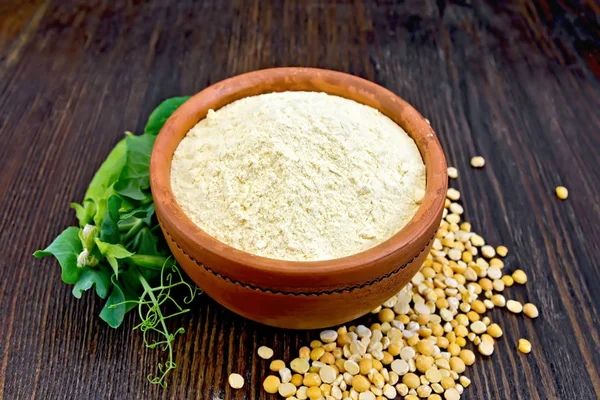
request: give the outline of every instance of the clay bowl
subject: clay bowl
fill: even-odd
[[[322,328],[343,323],[365,314],[390,298],[406,285],[421,266],[430,248],[441,219],[447,187],[447,169],[444,154],[433,130],[421,115],[406,102],[388,90],[364,79],[335,71],[307,68],[276,68],[247,73],[217,83],[201,91],[186,102],[168,119],[157,138],[152,154],[150,169],[151,185],[158,220],[172,252],[183,269],[208,295],[225,307],[249,319],[272,326],[300,329]],[[170,175],[172,157],[180,141],[193,126],[207,115],[209,109],[218,109],[238,99],[259,94],[284,91],[319,91],[344,97],[376,108],[396,122],[415,140],[426,166],[427,174],[426,194],[415,216],[399,233],[380,245],[355,255],[326,261],[304,262],[284,261],[257,256],[231,247],[208,235],[188,218],[178,204],[171,190]]]

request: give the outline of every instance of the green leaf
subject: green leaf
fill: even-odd
[[[147,206],[146,211],[147,211],[146,214],[143,218],[146,225],[150,227],[152,224],[152,219],[155,213],[155,210],[154,203],[151,203]]]
[[[125,162],[125,157],[126,143],[123,138],[113,149],[97,171],[89,185],[84,197],[82,205],[73,202],[70,207],[74,208],[81,227],[94,221],[95,225],[100,226],[106,212],[107,200],[113,192],[112,187],[119,177]]]
[[[70,205],[76,212],[76,216],[79,221],[80,227],[83,227],[91,222],[95,213],[95,206],[93,201],[89,200],[84,200],[83,205],[76,203],[71,203]]]
[[[105,299],[111,284],[109,276],[103,269],[98,270],[89,268],[83,271],[79,279],[75,285],[72,292],[76,298],[81,298],[83,291],[89,290],[93,286],[95,286],[96,292],[99,297]]]
[[[75,227],[69,227],[62,232],[45,250],[39,250],[34,253],[35,258],[41,258],[49,255],[53,255],[57,258],[62,270],[62,281],[68,284],[74,284],[80,279],[81,271],[77,266],[77,258],[83,249],[79,237],[79,228]]]
[[[130,242],[126,244],[127,249],[134,252],[138,254],[151,255],[162,255],[157,249],[158,242],[158,238],[152,234],[149,228],[145,227],[138,232]]]
[[[150,186],[149,171],[150,157],[156,136],[146,135],[137,136],[129,134],[126,138],[126,161],[118,180],[115,184],[114,188],[117,193],[125,197],[136,200],[147,200],[152,195],[143,192],[148,190]]]
[[[121,219],[118,224],[119,229],[121,233],[121,241],[128,250],[135,252],[140,252],[151,255],[160,254],[156,249],[158,240],[162,235],[158,232],[159,237],[152,232],[151,227],[157,223],[154,217],[154,205],[151,203],[142,206],[126,214],[121,214]]]
[[[123,214],[124,214],[129,212],[135,209],[137,201],[133,201],[123,197],[121,206],[118,213]]]
[[[94,176],[84,196],[84,200],[91,199],[97,204],[99,199],[106,199],[109,197],[107,194],[108,189],[117,181],[125,164],[126,143],[126,139],[122,139],[113,149],[106,159],[102,164]],[[101,216],[102,218],[104,216],[103,212]]]
[[[125,301],[125,297],[121,289],[117,284],[113,282],[113,288],[111,293],[107,301],[100,314],[100,318],[107,322],[112,328],[116,328],[120,326],[123,321],[126,310],[126,306],[122,303]]]
[[[129,251],[119,244],[112,244],[104,242],[96,238],[96,243],[101,253],[105,256],[109,255],[119,259],[125,258],[134,254]]]
[[[114,272],[115,276],[118,276],[119,269],[119,265],[117,260],[114,256],[110,255],[105,256],[105,258],[106,258]]]
[[[101,225],[100,238],[103,242],[114,244],[118,244],[120,241],[120,234],[118,226],[119,217],[119,210],[122,202],[121,198],[113,194],[107,201],[107,209]]]
[[[129,312],[132,309],[138,305],[133,301],[139,301],[142,293],[143,289],[139,276],[139,272],[135,268],[131,268],[123,273],[119,281],[126,301],[132,301],[125,304],[125,313]]]
[[[133,218],[143,219],[146,225],[150,226],[152,222],[152,218],[155,212],[154,203],[150,203],[141,206],[137,208],[133,209],[126,213],[122,213],[120,217],[122,221],[129,219],[135,217]]]
[[[113,269],[115,276],[119,277],[118,276],[119,265],[118,264],[117,259],[121,259],[129,257],[135,253],[130,252],[121,245],[119,244],[112,244],[104,242],[97,238],[96,239],[96,243],[101,254],[106,257],[107,260]]]
[[[107,190],[106,197],[104,198],[98,198],[94,201],[95,207],[95,213],[93,219],[93,223],[97,226],[101,226],[103,220],[106,213],[107,208],[107,204],[108,198],[113,194],[112,185],[111,188]]]
[[[186,101],[191,97],[189,96],[184,96],[182,97],[176,97],[168,99],[162,102],[151,114],[146,125],[144,132],[146,134],[156,136],[167,120],[177,108],[178,108]]]

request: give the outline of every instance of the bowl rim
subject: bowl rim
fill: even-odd
[[[408,103],[392,92],[372,82],[356,76],[336,71],[314,68],[284,67],[258,70],[235,76],[216,83],[204,89],[183,103],[168,119],[157,136],[151,156],[150,169],[151,188],[160,222],[163,227],[165,222],[183,238],[188,246],[195,246],[215,256],[245,267],[243,272],[293,277],[323,276],[334,272],[338,274],[351,274],[365,267],[411,247],[416,242],[422,243],[417,252],[426,246],[431,240],[431,224],[438,224],[444,205],[448,183],[446,162],[442,148],[433,130],[425,118]],[[290,91],[311,91],[288,89],[296,81],[309,85],[315,80],[325,80],[326,90],[315,90],[344,97],[378,109],[403,128],[416,143],[426,167],[426,188],[424,197],[416,213],[401,230],[385,241],[371,248],[345,257],[314,261],[299,261],[275,259],[257,255],[229,246],[205,232],[187,216],[177,202],[171,188],[170,176],[173,153],[189,129],[205,117],[208,109],[207,104],[213,105],[215,110],[238,99],[263,93]],[[274,90],[255,91],[259,84],[265,84]],[[355,97],[347,97],[348,92]]]

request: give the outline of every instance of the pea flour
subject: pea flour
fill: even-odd
[[[404,130],[376,109],[340,97],[317,92],[282,92],[249,97],[234,102],[216,111],[210,110],[206,118],[192,128],[176,149],[171,166],[171,184],[176,199],[189,218],[208,234],[233,247],[256,255],[283,260],[309,261],[333,259],[361,252],[385,241],[402,229],[415,214],[425,192],[425,167],[416,145]]]

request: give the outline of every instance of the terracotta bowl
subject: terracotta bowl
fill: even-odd
[[[153,149],[150,168],[151,186],[159,222],[172,252],[183,269],[208,295],[228,309],[247,318],[272,326],[301,329],[321,328],[343,323],[365,314],[390,298],[406,285],[421,266],[430,248],[441,219],[447,188],[447,169],[444,154],[433,130],[421,115],[406,102],[388,90],[364,79],[335,71],[307,68],[276,68],[247,73],[214,84],[194,96],[181,106],[168,120],[159,134]],[[180,141],[193,126],[207,115],[209,109],[218,109],[231,102],[249,96],[282,91],[319,91],[347,98],[378,109],[402,127],[416,142],[427,169],[426,194],[415,216],[401,231],[380,245],[352,256],[325,261],[303,262],[277,260],[254,255],[231,247],[210,236],[191,221],[179,206],[171,190],[170,175],[172,157]]]

